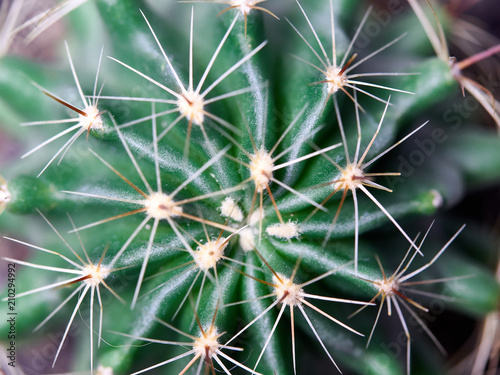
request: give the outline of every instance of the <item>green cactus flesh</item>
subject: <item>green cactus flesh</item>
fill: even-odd
[[[242,373],[278,374],[347,373],[364,374],[445,373],[446,357],[437,351],[457,350],[448,340],[465,340],[465,333],[444,320],[455,313],[464,321],[478,320],[498,307],[500,293],[491,264],[492,246],[486,241],[473,241],[476,229],[452,218],[448,209],[462,200],[468,191],[500,181],[500,139],[479,128],[468,116],[458,125],[444,121],[442,113],[461,101],[460,86],[447,63],[433,56],[413,13],[391,14],[394,22],[385,27],[380,17],[386,10],[372,10],[365,1],[252,1],[221,1],[227,5],[151,3],[135,0],[101,0],[87,3],[69,16],[66,44],[60,43],[60,65],[43,65],[7,54],[0,61],[0,91],[4,133],[22,145],[23,159],[4,165],[0,182],[2,246],[17,244],[32,250],[29,258],[5,254],[3,267],[16,267],[3,294],[3,306],[9,306],[9,292],[15,284],[15,338],[18,358],[27,373],[55,372],[71,341],[74,372],[128,374],[146,371],[159,374]],[[44,367],[35,372],[36,354],[27,359],[28,340],[58,337]],[[399,17],[416,29],[396,35]],[[8,319],[2,319],[2,333],[10,330]]]

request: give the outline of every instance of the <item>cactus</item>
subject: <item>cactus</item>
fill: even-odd
[[[78,371],[96,374],[166,373],[286,374],[335,373],[372,374],[445,373],[451,366],[445,354],[453,354],[467,340],[472,323],[494,318],[500,299],[500,288],[495,276],[495,242],[483,239],[480,220],[460,216],[458,208],[469,202],[471,191],[500,181],[500,140],[493,131],[480,126],[480,111],[465,108],[460,89],[467,88],[497,121],[493,95],[462,71],[473,63],[500,51],[496,45],[461,63],[448,64],[447,38],[453,38],[452,14],[415,0],[403,13],[403,6],[373,9],[366,1],[195,1],[191,4],[130,0],[67,1],[21,27],[35,27],[27,36],[31,42],[59,15],[67,14],[65,40],[57,40],[55,62],[43,63],[6,53],[0,60],[0,102],[4,137],[21,146],[1,169],[0,194],[3,258],[8,280],[3,293],[2,337],[6,345],[8,366],[23,367],[27,374]],[[0,46],[4,52],[15,27],[8,24]],[[22,25],[23,8],[11,6]],[[469,374],[471,366],[465,362],[457,367]]]

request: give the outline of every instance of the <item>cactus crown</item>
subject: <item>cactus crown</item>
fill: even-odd
[[[303,374],[321,371],[363,374],[401,374],[424,368],[426,373],[443,373],[445,358],[421,359],[434,355],[409,322],[416,322],[442,352],[439,336],[463,337],[440,316],[432,329],[425,325],[435,303],[444,308],[439,313],[460,312],[463,321],[495,311],[500,300],[500,289],[491,264],[491,245],[477,240],[471,253],[461,222],[451,219],[449,208],[467,197],[468,190],[500,182],[500,139],[476,125],[469,112],[453,118],[461,89],[470,91],[500,125],[492,92],[461,73],[465,68],[500,51],[498,45],[450,66],[446,39],[453,35],[446,22],[452,15],[438,12],[416,0],[409,0],[412,11],[391,13],[362,0],[266,3],[262,0],[180,1],[211,4],[156,4],[139,0],[67,1],[27,22],[17,2],[0,7],[0,19],[13,19],[0,34],[0,52],[15,32],[31,27],[27,40],[34,40],[57,18],[77,8],[69,18],[65,47],[66,71],[5,53],[0,62],[0,108],[5,108],[5,133],[30,150],[4,168],[0,180],[0,224],[7,235],[1,245],[31,248],[32,260],[6,253],[9,277],[3,300],[16,315],[14,361],[34,326],[41,337],[62,328],[62,337],[45,373],[71,371],[57,367],[75,324],[85,328],[73,341],[79,343],[73,370],[102,375],[139,373],[194,374],[202,373]],[[385,303],[388,322],[406,335],[396,342],[390,331],[375,330]],[[429,216],[437,216],[434,232],[426,231],[426,249],[416,241]],[[51,228],[50,236],[31,235],[41,216]],[[387,276],[382,264],[397,269]],[[459,121],[459,126],[444,123],[442,118]],[[400,20],[412,29],[402,34]],[[34,145],[40,133],[48,136]],[[357,9],[368,9],[360,18]],[[32,372],[25,358],[26,373]]]

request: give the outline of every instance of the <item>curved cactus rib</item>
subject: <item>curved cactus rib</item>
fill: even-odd
[[[327,84],[329,96],[333,96],[339,90],[343,91],[363,112],[364,110],[347,90],[347,88],[357,91],[381,102],[386,103],[383,99],[356,86],[364,86],[377,88],[402,93],[412,94],[414,93],[386,86],[355,80],[354,78],[382,76],[407,75],[411,75],[414,73],[383,73],[379,72],[358,74],[349,74],[349,72],[399,41],[405,36],[404,34],[383,46],[355,63],[354,62],[358,54],[353,54],[349,60],[346,60],[350,54],[355,42],[369,15],[373,7],[369,7],[355,33],[342,59],[341,63],[337,66],[337,54],[335,36],[333,5],[332,0],[330,0],[330,15],[332,47],[332,59],[331,61],[316,31],[301,4],[296,0],[296,1],[308,24],[320,49],[323,56],[319,54],[296,27],[288,20],[287,20],[294,30],[307,45],[320,62],[322,66],[322,68],[298,56],[294,56],[300,61],[311,66],[323,74],[324,80],[312,84]]]
[[[33,330],[36,331],[44,325],[74,297],[79,294],[77,302],[69,320],[52,363],[53,368],[56,363],[70,328],[79,309],[83,301],[88,293],[90,297],[90,368],[93,369],[94,354],[93,334],[94,336],[94,307],[95,295],[97,294],[98,303],[100,308],[98,336],[98,347],[100,344],[102,332],[103,314],[103,306],[101,297],[100,286],[103,285],[115,298],[124,303],[123,299],[107,284],[105,280],[109,275],[118,270],[103,264],[107,249],[102,253],[101,257],[97,263],[92,262],[77,232],[76,232],[86,259],[84,259],[75,251],[43,214],[39,213],[64,244],[77,259],[80,263],[74,261],[60,253],[8,237],[3,238],[61,258],[75,268],[66,268],[54,267],[27,262],[11,258],[3,257],[4,260],[36,269],[40,269],[70,275],[76,275],[78,276],[17,294],[17,298],[41,292],[47,290],[60,288],[76,284],[81,284]],[[69,218],[73,226],[74,227],[73,221]]]
[[[71,118],[62,120],[44,121],[27,122],[20,124],[23,126],[33,126],[51,124],[57,124],[77,122],[78,123],[43,142],[20,157],[25,158],[48,144],[70,132],[77,131],[56,153],[49,161],[38,175],[38,178],[60,154],[58,165],[62,160],[74,142],[85,132],[89,135],[90,130],[103,130],[103,124],[101,113],[98,109],[99,94],[97,96],[97,86],[102,57],[103,50],[101,50],[94,86],[92,101],[88,101],[84,95],[76,73],[67,42],[65,42],[65,46],[67,55],[78,92],[84,104],[84,109],[80,109],[50,93],[34,82],[32,83],[37,87],[46,95],[75,112],[79,115],[77,118]]]
[[[201,34],[200,46],[195,36],[194,8],[190,9],[190,21],[157,11],[160,5],[141,0],[99,0],[72,19],[81,40],[82,58],[94,55],[87,48],[103,37],[111,42],[113,66],[106,79],[118,89],[103,97],[99,85],[100,58],[95,77],[78,76],[67,44],[66,52],[80,105],[68,102],[43,88],[59,91],[66,84],[54,70],[19,56],[1,56],[2,38],[0,34],[0,108],[6,109],[6,123],[25,119],[24,127],[50,124],[67,128],[46,138],[22,157],[49,150],[57,142],[62,145],[38,176],[19,176],[31,172],[30,159],[6,167],[10,186],[0,176],[0,212],[6,207],[5,215],[32,212],[37,206],[57,216],[65,210],[79,210],[79,228],[71,224],[81,243],[79,231],[110,222],[108,230],[85,231],[96,244],[113,240],[112,250],[93,255],[78,255],[53,227],[72,255],[53,251],[50,245],[39,246],[5,237],[45,255],[48,261],[21,260],[18,255],[3,258],[22,270],[24,280],[37,281],[37,271],[65,277],[23,289],[17,296],[29,305],[28,320],[18,327],[20,340],[27,326],[45,327],[68,309],[62,328],[63,336],[53,362],[57,361],[76,316],[90,305],[90,363],[89,374],[164,372],[182,375],[254,373],[298,374],[304,356],[328,357],[332,374],[345,367],[357,373],[400,374],[404,358],[388,357],[378,343],[367,350],[385,305],[407,336],[406,371],[410,372],[410,317],[418,323],[440,350],[444,350],[414,309],[427,310],[418,297],[440,297],[418,286],[467,277],[451,277],[454,271],[480,276],[468,283],[450,286],[452,294],[462,293],[467,303],[453,306],[479,315],[494,310],[500,296],[491,271],[482,273],[483,257],[452,258],[446,277],[414,281],[441,256],[459,234],[462,227],[428,263],[418,269],[415,262],[424,240],[409,237],[396,220],[406,213],[431,214],[442,201],[451,202],[481,175],[493,182],[494,161],[484,167],[472,148],[460,147],[462,164],[424,165],[418,171],[427,177],[392,197],[392,208],[382,204],[370,188],[391,192],[392,186],[379,184],[376,178],[399,175],[368,170],[378,160],[422,128],[403,131],[422,108],[432,117],[439,117],[434,101],[446,99],[454,76],[464,89],[472,92],[497,121],[496,99],[483,87],[465,76],[468,65],[500,52],[500,45],[445,67],[448,56],[444,30],[434,22],[426,23],[439,58],[421,64],[423,74],[386,86],[389,76],[411,75],[366,66],[391,51],[390,65],[401,63],[397,52],[412,50],[412,61],[422,58],[420,33],[404,39],[391,11],[388,21],[378,9],[371,24],[370,6],[352,32],[348,31],[366,1],[340,1],[337,12],[333,0],[321,0],[318,4],[280,3],[276,6],[294,22],[281,24],[258,13],[274,14],[261,6],[264,0],[190,0],[181,2],[224,4],[222,25],[207,14],[199,19],[208,33],[223,27],[220,36]],[[357,255],[388,245],[384,236],[371,236],[365,245],[359,238],[362,228],[392,232],[395,240],[412,244],[393,275],[387,277],[377,256],[364,262]],[[363,336],[341,320],[339,309],[361,310],[380,299],[380,306],[367,319],[374,322],[366,344],[346,331]],[[131,316],[102,321],[106,295],[101,284],[117,299],[130,294]],[[32,121],[52,118],[47,109],[39,106],[24,114],[27,102],[36,105],[39,90],[77,115],[53,121]],[[457,142],[443,144],[444,154],[433,152],[450,134],[440,127],[428,132],[435,144],[415,142],[419,151],[443,161]],[[106,129],[92,133],[98,137],[90,153],[79,153],[77,164],[72,159],[80,135],[93,129],[97,118]],[[39,293],[73,284],[41,318]],[[373,25],[380,31],[398,31],[372,50],[356,51],[365,34],[376,44]],[[242,351],[233,345],[250,332],[255,352],[232,355],[225,350]],[[114,343],[99,347],[103,326],[121,332]],[[367,126],[370,138],[362,139],[360,111],[379,120]],[[402,95],[394,112],[390,113],[391,99],[383,99],[385,90],[418,95]],[[406,136],[394,144],[390,140],[396,129],[381,129],[389,117]],[[45,19],[61,14],[59,10],[86,0],[64,0]],[[354,214],[339,216],[351,190]],[[105,317],[123,314],[123,307],[112,300]],[[108,99],[112,124],[96,108]],[[297,342],[307,336],[322,347],[319,351]],[[20,227],[6,215],[1,224],[15,232]],[[323,126],[335,117],[341,133]],[[176,45],[186,58],[175,62],[172,54]],[[12,130],[13,138],[22,140],[25,128]],[[235,309],[219,311],[220,306],[240,305],[241,317]],[[185,314],[187,299],[194,305],[194,315]],[[157,339],[156,329],[167,326],[165,338]],[[223,340],[222,326],[236,335]],[[283,337],[277,337],[284,319],[288,321]],[[276,256],[270,265],[259,252]],[[295,47],[297,63],[286,59]],[[28,76],[39,84],[21,86]],[[424,364],[430,372],[443,363]],[[261,52],[267,41],[266,32],[273,48]],[[178,353],[163,356],[159,353],[172,348]],[[150,22],[145,15],[155,13],[157,23]],[[359,292],[372,301],[356,301]],[[10,7],[11,0],[0,6],[0,13]],[[489,142],[484,155],[498,145]],[[125,279],[138,280],[128,285],[120,285]],[[318,145],[309,150],[311,140],[318,139]],[[210,52],[200,62],[198,52]],[[350,303],[358,306],[334,305],[330,302]],[[147,128],[125,129],[140,123]],[[158,119],[165,120],[163,128],[157,127]],[[88,345],[88,336],[77,338]],[[116,221],[135,214],[135,219]],[[328,201],[337,193],[337,202]]]
[[[323,311],[306,300],[306,298],[333,302],[337,302],[361,305],[374,305],[373,302],[368,302],[323,296],[305,293],[303,288],[327,277],[337,272],[351,263],[349,262],[342,266],[333,269],[303,283],[299,284],[293,283],[300,264],[301,258],[297,260],[294,270],[289,278],[275,271],[259,252],[255,249],[256,253],[272,274],[272,282],[268,282],[236,269],[237,272],[258,282],[272,287],[275,290],[270,294],[252,299],[229,304],[227,306],[253,302],[253,301],[267,298],[274,297],[275,301],[259,314],[227,342],[226,345],[228,344],[249,328],[260,319],[275,306],[282,304],[277,318],[270,332],[257,361],[254,367],[254,372],[257,367],[272,337],[287,306],[290,308],[292,345],[292,353],[294,373],[296,374],[295,347],[294,308],[298,307],[314,334],[320,344],[337,370],[341,372],[338,366],[332,357],[309,319],[303,305],[307,306],[318,313],[344,328],[358,335],[365,336]]]

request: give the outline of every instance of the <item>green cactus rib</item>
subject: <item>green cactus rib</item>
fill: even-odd
[[[361,48],[376,11],[364,1],[265,2],[256,0],[192,1],[211,4],[157,4],[140,0],[101,0],[87,3],[72,13],[67,43],[61,43],[65,69],[7,55],[0,59],[0,108],[7,108],[5,133],[22,144],[22,159],[5,167],[0,178],[0,223],[3,246],[19,245],[33,252],[27,260],[11,253],[2,258],[16,267],[16,342],[20,351],[33,335],[62,334],[45,373],[55,372],[69,340],[79,343],[73,370],[94,374],[307,374],[311,373],[408,374],[423,367],[427,373],[442,373],[447,361],[444,356],[426,362],[421,356],[432,348],[445,352],[439,337],[457,332],[439,314],[457,313],[464,319],[480,319],[499,307],[500,288],[490,263],[491,244],[478,240],[471,252],[471,238],[478,235],[473,225],[454,222],[448,210],[471,191],[500,182],[500,139],[462,119],[465,129],[442,122],[443,108],[453,108],[461,82],[442,56],[433,58],[420,29],[403,34],[397,21]],[[394,330],[405,336],[394,355]],[[408,11],[399,17],[416,26],[416,16]],[[397,63],[404,53],[413,59],[410,65]],[[0,324],[3,333],[11,328],[4,318]],[[9,285],[0,296],[8,303]],[[432,231],[426,221],[435,216]],[[42,228],[32,236],[28,228]],[[438,322],[427,328],[428,318]]]

